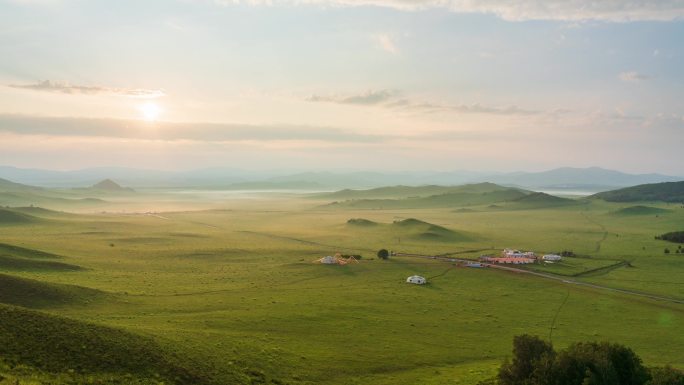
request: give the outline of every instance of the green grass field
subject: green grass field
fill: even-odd
[[[467,210],[433,207],[384,209],[327,206],[324,198],[275,195],[256,199],[223,199],[160,214],[104,213],[76,215],[35,209],[4,209],[0,223],[0,303],[0,372],[0,384],[22,383],[150,383],[397,384],[474,384],[491,376],[510,351],[512,337],[523,332],[551,339],[558,348],[579,340],[606,340],[630,346],[650,365],[684,366],[684,304],[660,301],[492,269],[470,269],[439,261],[402,257],[381,261],[374,256],[379,248],[430,255],[459,252],[458,257],[473,258],[508,247],[545,252],[574,251],[578,256],[557,264],[530,267],[581,281],[684,300],[684,255],[662,253],[670,244],[653,236],[684,228],[684,207],[649,202],[649,209],[626,210],[631,205],[593,200],[580,204],[549,205],[549,200],[493,208],[487,203],[469,205]],[[311,261],[338,252],[363,255],[360,263],[343,266],[318,265]],[[415,274],[426,276],[430,284],[423,287],[405,284],[406,277]],[[52,344],[41,344],[26,337],[51,338]],[[162,207],[183,206],[168,199]],[[150,201],[131,206],[155,208]]]

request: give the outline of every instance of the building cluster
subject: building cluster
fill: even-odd
[[[328,265],[345,265],[351,263],[358,263],[358,259],[353,255],[347,256],[337,252],[334,256],[328,255],[314,261],[312,262]]]
[[[482,256],[479,258],[481,262],[504,264],[526,264],[537,263],[538,261],[551,262],[561,261],[562,257],[554,254],[547,254],[542,256],[538,256],[532,251],[522,251],[514,249],[504,249],[499,257],[493,256]]]

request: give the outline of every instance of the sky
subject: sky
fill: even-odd
[[[113,166],[174,170],[213,167],[256,169],[417,171],[537,171],[560,167],[602,167],[637,173],[655,172],[684,176],[684,0],[662,1],[627,0],[479,0],[0,0],[0,165],[35,168],[66,169]]]

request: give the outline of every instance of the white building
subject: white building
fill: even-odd
[[[511,249],[504,249],[502,253],[502,257],[507,258],[535,258],[535,256],[534,252],[530,251],[524,252],[519,250]]]
[[[548,255],[545,255],[541,258],[545,261],[559,261],[563,258],[559,255],[551,254],[546,254]]]
[[[325,256],[318,261],[323,264],[337,264],[338,262],[337,258],[336,258],[333,256]]]
[[[407,278],[406,282],[409,283],[421,285],[426,284],[427,281],[426,280],[424,277],[416,275],[414,275]]]

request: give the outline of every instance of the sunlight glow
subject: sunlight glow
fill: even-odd
[[[155,103],[146,103],[139,106],[138,109],[142,115],[143,118],[148,121],[156,121],[162,111],[160,107]]]

